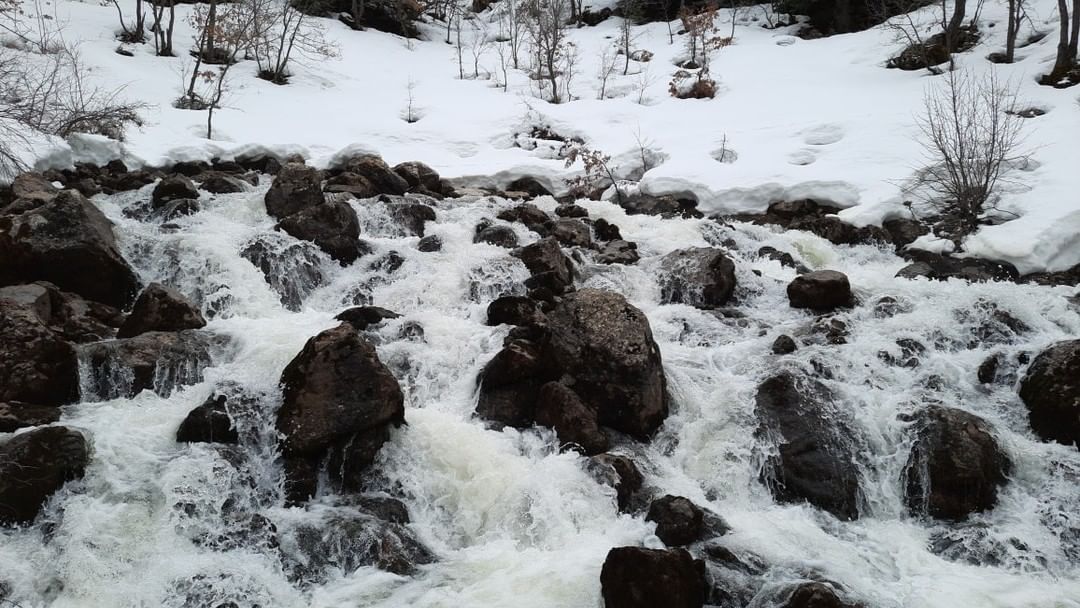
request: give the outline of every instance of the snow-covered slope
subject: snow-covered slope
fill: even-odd
[[[815,197],[846,207],[840,217],[864,225],[908,213],[901,204],[900,185],[921,161],[915,118],[932,78],[928,73],[885,69],[885,61],[903,46],[885,28],[815,40],[800,40],[784,29],[765,29],[757,7],[739,11],[733,45],[713,53],[712,72],[720,86],[715,100],[677,100],[667,93],[668,82],[685,52],[682,36],[670,44],[666,23],[639,27],[635,47],[654,53],[650,63],[631,62],[628,76],[618,69],[607,86],[609,99],[597,100],[599,56],[618,37],[618,18],[569,33],[581,56],[571,102],[554,106],[534,96],[526,73],[511,71],[506,92],[491,79],[459,79],[455,48],[443,42],[441,25],[426,25],[427,41],[411,41],[374,31],[356,32],[333,20],[324,20],[329,37],[340,45],[340,58],[297,62],[290,85],[279,86],[257,79],[251,61],[232,69],[225,107],[217,114],[215,141],[205,140],[205,113],[174,109],[192,42],[191,29],[181,17],[176,35],[179,58],[158,58],[151,45],[133,46],[134,58],[115,54],[116,11],[112,6],[59,0],[55,10],[67,25],[64,37],[77,43],[93,80],[123,88],[126,98],[150,103],[145,127],[131,133],[123,147],[84,136],[41,155],[39,168],[119,156],[132,165],[227,156],[256,146],[301,154],[322,165],[345,147],[358,147],[380,153],[389,163],[421,159],[445,176],[475,183],[504,183],[523,174],[537,175],[558,186],[568,171],[561,160],[514,146],[514,135],[541,121],[612,156],[625,173],[637,168],[638,140],[648,143],[665,161],[645,174],[640,187],[650,194],[692,194],[705,212],[756,211],[781,198]],[[1020,219],[982,230],[969,242],[970,253],[1014,262],[1022,272],[1064,269],[1080,262],[1080,144],[1080,107],[1077,90],[1037,86],[1036,80],[1053,61],[1057,19],[1054,1],[1032,0],[1031,20],[1019,37],[1041,30],[1052,34],[1019,50],[1016,64],[995,66],[984,57],[1004,47],[1004,3],[988,3],[981,16],[982,42],[959,58],[959,66],[977,73],[992,69],[1019,87],[1024,104],[1047,112],[1027,121],[1027,143],[1034,161],[1015,175],[1004,202]],[[414,103],[422,118],[413,124],[401,119],[411,91]],[[490,51],[480,61],[481,71],[495,72],[499,59]],[[718,162],[721,148],[733,152],[734,162]],[[724,10],[718,20],[730,24],[731,12]]]

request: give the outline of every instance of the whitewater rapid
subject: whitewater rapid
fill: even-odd
[[[152,188],[93,199],[113,221],[124,254],[145,281],[163,281],[195,300],[209,320],[207,330],[229,338],[197,383],[163,397],[147,390],[131,399],[89,400],[65,408],[61,424],[86,432],[93,446],[85,479],[65,485],[33,528],[0,531],[0,571],[19,607],[433,607],[593,608],[601,606],[599,572],[609,548],[623,545],[662,546],[643,516],[619,514],[612,490],[587,473],[584,456],[560,452],[553,432],[543,429],[492,431],[473,415],[477,372],[501,347],[509,327],[485,325],[487,304],[502,293],[520,292],[529,271],[505,249],[473,241],[474,225],[514,203],[488,197],[440,202],[426,232],[442,238],[442,251],[421,253],[377,201],[352,202],[373,253],[344,269],[315,248],[276,233],[262,203],[268,182],[244,194],[202,196],[202,211],[166,225],[129,217]],[[770,593],[811,577],[834,581],[869,607],[1076,607],[1080,599],[1080,451],[1035,439],[1012,382],[980,385],[975,370],[990,354],[1001,353],[1006,375],[1019,356],[1080,334],[1080,313],[1068,301],[1072,288],[894,279],[904,260],[873,246],[840,247],[806,233],[702,220],[628,216],[612,203],[583,201],[591,216],[616,223],[642,256],[637,266],[594,265],[588,250],[577,253],[578,285],[619,291],[646,314],[663,355],[673,414],[650,444],[621,443],[612,451],[632,456],[655,493],[682,495],[722,516],[733,529],[717,543],[769,564],[753,607],[771,606]],[[309,586],[291,583],[281,554],[289,552],[290,529],[323,519],[336,508],[332,497],[321,497],[308,509],[284,507],[281,470],[275,459],[274,413],[280,401],[279,374],[312,335],[338,324],[332,317],[346,307],[371,303],[403,315],[371,330],[380,357],[402,385],[407,421],[381,450],[369,489],[401,498],[409,509],[412,530],[438,557],[407,578],[369,567],[328,573]],[[777,504],[758,479],[765,453],[755,434],[754,394],[759,382],[785,368],[825,375],[855,431],[863,495],[860,520],[845,523],[809,506]],[[930,402],[965,409],[989,420],[1014,467],[996,508],[960,524],[935,523],[906,515],[901,478],[912,438],[903,416]],[[861,305],[839,315],[850,331],[845,344],[809,343],[790,355],[772,355],[771,344],[780,333],[811,341],[812,314],[789,308],[785,288],[796,272],[756,253],[764,245],[791,253],[808,266],[847,273]],[[738,285],[732,306],[720,312],[659,303],[660,256],[691,246],[724,246],[736,262]],[[243,448],[176,443],[177,425],[218,387],[230,382],[261,398],[237,417]],[[271,270],[284,289],[303,302],[290,311],[259,269],[239,253],[257,237],[286,253]],[[204,542],[205,537],[237,537],[229,522],[234,512],[257,513],[276,526],[280,547],[257,534],[242,542]],[[913,338],[927,347],[916,368],[890,365],[878,353],[899,354],[896,339]],[[1028,326],[1020,335],[994,319],[993,305]],[[876,311],[876,301],[894,297],[900,312],[891,317]],[[523,245],[539,237],[516,223],[512,226]],[[550,213],[556,201],[542,198],[535,203]]]

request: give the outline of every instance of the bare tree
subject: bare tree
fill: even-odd
[[[251,31],[249,35],[251,42],[251,49],[256,60],[259,78],[278,84],[286,84],[289,76],[288,66],[295,50],[303,57],[322,59],[336,57],[339,53],[338,45],[326,38],[324,27],[321,21],[311,18],[288,0],[246,0],[243,9],[250,12]]]
[[[122,33],[120,37],[124,42],[137,43],[141,43],[145,42],[145,15],[142,4],[144,0],[135,0],[135,22],[129,26],[123,15],[123,11],[120,5],[120,0],[111,0],[118,13]]]
[[[415,81],[410,77],[407,82],[406,88],[407,94],[406,101],[406,105],[401,114],[402,120],[408,123],[414,123],[420,120],[421,116],[419,111],[415,104]]]
[[[606,96],[608,82],[611,76],[615,72],[617,59],[615,51],[611,46],[605,46],[601,52],[597,76],[600,84],[598,91],[597,99],[603,100]]]
[[[1028,18],[1027,13],[1027,4],[1026,0],[1007,0],[1008,10],[1006,49],[1004,60],[1005,63],[1013,63],[1015,59],[1015,53],[1017,38],[1023,22]]]
[[[66,48],[62,33],[66,23],[57,12],[55,3],[50,3],[45,0],[33,0],[26,2],[15,0],[0,0],[0,33],[6,33],[9,39],[4,44],[40,54],[53,54]]]
[[[610,164],[611,157],[597,150],[591,149],[583,144],[576,144],[569,147],[565,163],[566,169],[572,166],[581,159],[584,169],[584,174],[568,180],[571,190],[579,195],[584,195],[590,190],[607,182],[615,189],[617,202],[621,205],[623,201],[623,196],[616,177]]]
[[[220,107],[227,89],[228,74],[240,53],[252,47],[256,33],[257,11],[251,10],[251,6],[243,3],[232,3],[219,8],[215,0],[209,6],[197,5],[189,19],[202,51],[196,54],[196,66],[192,73],[188,90],[175,105],[185,109],[207,109],[207,139],[213,139],[213,123],[214,111]],[[216,69],[201,69],[211,38],[215,45],[210,52],[217,62]],[[202,92],[196,91],[196,84],[201,82],[203,88]]]
[[[157,0],[156,4],[151,2],[151,8],[154,19],[151,29],[154,34],[155,51],[158,56],[173,56],[173,36],[175,21],[175,0]]]
[[[632,51],[632,47],[638,36],[633,29],[633,22],[629,17],[624,16],[620,23],[618,38],[619,51],[624,55],[624,63],[623,76],[628,74]]]
[[[474,24],[469,49],[473,62],[473,79],[479,78],[480,64],[482,58],[492,46],[493,41],[484,22],[479,19],[473,19]]]
[[[560,104],[563,100],[560,91],[560,69],[566,60],[566,23],[568,15],[568,0],[529,0],[526,8],[528,15],[526,25],[537,78],[541,82],[541,87],[549,90],[549,101]]]
[[[1073,69],[1077,68],[1078,50],[1078,41],[1080,41],[1080,0],[1072,0],[1072,14],[1070,19],[1070,8],[1068,0],[1058,0],[1058,8],[1060,24],[1059,37],[1055,62],[1050,74],[1044,81],[1049,84],[1053,84]]]
[[[929,90],[925,98],[925,108],[918,121],[927,163],[918,173],[913,190],[919,192],[928,206],[938,212],[943,220],[936,231],[942,237],[952,239],[957,246],[980,225],[994,220],[995,211],[1000,215],[998,187],[1008,166],[1022,158],[1022,119],[1014,113],[1017,99],[1015,89],[999,81],[993,71],[979,80],[965,72],[957,70],[948,73],[941,82]]]

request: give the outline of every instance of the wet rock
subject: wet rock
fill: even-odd
[[[881,242],[891,242],[889,234],[884,230],[876,226],[856,227],[832,215],[840,210],[837,206],[824,202],[811,199],[800,199],[772,203],[764,214],[746,214],[731,216],[731,219],[756,223],[778,225],[786,229],[808,231],[837,245],[848,245]]]
[[[293,579],[306,584],[323,583],[336,574],[348,575],[365,566],[371,566],[403,576],[413,574],[417,566],[435,562],[435,556],[403,525],[384,521],[361,512],[344,509],[335,509],[313,523],[309,517],[293,529],[283,532],[289,542],[282,544],[286,567]]]
[[[198,199],[199,195],[198,191],[190,179],[186,176],[177,174],[163,178],[153,190],[151,200],[153,209],[159,209],[167,203],[180,199]]]
[[[563,218],[581,218],[588,217],[588,213],[587,210],[579,205],[571,203],[565,203],[556,207],[555,212],[556,215]]]
[[[400,318],[400,315],[387,309],[375,306],[360,306],[347,309],[338,314],[334,319],[349,323],[352,327],[358,331],[366,330],[369,326],[378,324],[385,320],[390,319]]]
[[[429,235],[421,238],[417,246],[418,251],[425,252],[427,253],[441,251],[443,246],[442,239],[437,235]]]
[[[606,451],[609,446],[608,437],[599,426],[597,412],[586,406],[572,390],[557,382],[548,382],[541,387],[537,398],[535,420],[537,424],[553,428],[560,441],[588,455],[598,454]]]
[[[227,395],[214,394],[207,401],[190,412],[178,429],[176,438],[178,442],[193,442],[235,444],[239,442],[239,437],[227,408]]]
[[[545,196],[552,196],[553,194],[549,189],[536,178],[531,176],[526,176],[514,180],[508,184],[505,190],[513,192],[524,192],[534,197]]]
[[[147,286],[136,300],[131,312],[117,333],[117,338],[127,338],[151,331],[178,331],[188,329],[198,329],[206,326],[206,321],[199,310],[175,289],[158,283],[152,283]]]
[[[593,224],[593,229],[596,239],[600,241],[607,241],[624,240],[618,226],[609,222],[602,218],[598,218]]]
[[[630,510],[636,495],[643,485],[644,479],[638,468],[632,460],[625,456],[607,453],[593,456],[587,460],[587,470],[600,482],[615,488],[617,503],[620,511],[626,512]]]
[[[427,165],[420,162],[413,161],[409,162],[404,162],[394,166],[393,171],[407,182],[410,190],[433,193],[441,193],[441,177],[436,171]]]
[[[258,236],[243,247],[239,254],[260,270],[269,286],[278,294],[280,302],[286,309],[296,312],[300,310],[305,298],[315,289],[323,285],[325,281],[321,268],[321,261],[316,247],[308,242],[297,242],[283,235],[270,233]]]
[[[603,244],[595,259],[596,262],[602,264],[619,264],[630,265],[635,264],[639,261],[640,257],[638,253],[636,244],[622,240],[612,240]]]
[[[60,411],[58,407],[36,405],[15,401],[9,402],[0,402],[0,433],[10,433],[22,428],[45,425],[53,423],[59,419]]]
[[[778,336],[772,345],[771,349],[774,354],[783,355],[792,353],[797,350],[797,345],[793,338],[785,334]]]
[[[912,219],[901,219],[886,220],[882,225],[883,229],[889,233],[892,242],[899,248],[908,245],[929,232],[929,229],[922,223]]]
[[[400,500],[388,496],[368,494],[370,495],[350,496],[343,497],[348,504],[371,516],[386,522],[400,524],[407,524],[411,522],[407,506]]]
[[[148,389],[166,398],[178,387],[199,383],[203,380],[203,370],[213,363],[215,354],[223,350],[227,343],[223,337],[197,330],[187,330],[178,332],[147,332],[131,338],[106,341],[80,347],[80,358],[86,361],[89,376],[83,398],[104,400],[133,397],[143,390]]]
[[[359,238],[360,232],[359,222],[351,207],[345,202],[328,202],[303,209],[281,220],[276,227],[296,238],[313,243],[343,265],[349,265],[368,250]]]
[[[287,456],[320,455],[340,441],[346,442],[356,434],[392,424],[396,426],[404,422],[403,394],[395,378],[379,359],[374,347],[357,333],[351,325],[343,323],[308,340],[301,352],[292,360],[282,373],[283,403],[278,412],[276,426],[283,436],[283,453]]]
[[[221,172],[210,172],[202,175],[199,189],[211,193],[216,194],[237,193],[246,191],[250,185],[238,178]]]
[[[993,438],[991,425],[981,418],[959,409],[931,406],[920,412],[915,418],[916,438],[905,469],[907,506],[913,514],[954,521],[966,519],[970,514],[989,510],[996,505],[998,488],[1004,484],[1012,464]]]
[[[518,243],[517,235],[510,226],[500,225],[490,225],[478,230],[473,240],[474,243],[486,243],[497,246],[507,248],[512,248],[517,247]]]
[[[58,406],[76,401],[79,393],[78,365],[74,349],[61,335],[49,326],[54,320],[54,301],[48,289],[37,284],[0,288],[0,402],[26,402],[46,406]]]
[[[1080,340],[1069,340],[1055,343],[1041,353],[1034,359],[1020,385],[1019,394],[1028,409],[1031,428],[1042,439],[1080,447]]]
[[[797,273],[802,274],[810,272],[810,269],[795,259],[790,253],[782,252],[771,246],[766,246],[760,248],[757,252],[759,256],[768,258],[778,262],[783,266],[794,269]]]
[[[854,302],[849,282],[847,276],[840,272],[829,270],[820,270],[798,276],[788,285],[787,292],[791,306],[795,308],[806,308],[819,312],[827,312],[838,308],[852,306]]]
[[[522,260],[530,272],[532,276],[526,284],[529,288],[546,287],[556,294],[561,294],[572,285],[574,276],[573,264],[563,253],[556,239],[552,237],[547,237],[534,243],[521,248],[513,252],[514,256]]]
[[[831,395],[827,388],[815,380],[799,379],[787,372],[765,380],[758,388],[755,411],[759,419],[758,433],[766,437],[780,437],[777,455],[768,457],[763,478],[776,499],[785,502],[807,502],[843,520],[852,520],[858,517],[859,488],[858,473],[852,446],[853,432],[840,420],[837,412],[829,403]]]
[[[899,353],[895,355],[895,351],[879,351],[878,358],[890,365],[908,368],[913,368],[917,367],[921,364],[920,357],[926,352],[926,347],[920,342],[916,340],[908,338],[902,338],[895,341],[896,346],[899,348]]]
[[[52,182],[39,173],[26,172],[16,176],[10,186],[13,199],[31,199],[45,202],[53,199],[61,191],[52,184]]]
[[[862,608],[858,605],[844,602],[838,596],[831,585],[818,582],[802,583],[794,589],[781,608]]]
[[[665,256],[661,262],[663,273],[660,279],[661,303],[681,303],[704,309],[713,309],[723,306],[731,299],[736,283],[734,264],[721,249],[697,247],[673,251]]]
[[[264,198],[267,213],[271,216],[280,220],[300,211],[323,204],[325,201],[321,186],[322,176],[318,170],[300,163],[288,163],[282,167],[274,179]]]
[[[535,419],[536,398],[541,384],[552,375],[545,364],[541,347],[536,343],[526,340],[514,340],[509,343],[487,363],[481,372],[478,381],[480,389],[476,411],[479,416],[498,425],[525,428],[531,426]]]
[[[1001,354],[997,353],[988,357],[980,364],[977,370],[977,379],[982,384],[993,384],[997,378],[998,371],[1001,361]]]
[[[551,219],[547,214],[534,205],[527,203],[522,203],[505,210],[496,215],[497,218],[505,221],[522,223],[531,230],[543,236],[547,236]]]
[[[89,459],[89,450],[84,436],[79,432],[63,427],[45,427],[14,436],[0,447],[0,525],[19,525],[32,523],[48,499],[67,482],[81,478]]]
[[[519,326],[530,326],[543,324],[545,319],[539,305],[536,301],[526,297],[509,295],[498,298],[490,303],[487,310],[487,324],[492,326],[503,324]]]
[[[816,318],[809,329],[812,336],[819,336],[824,339],[825,343],[832,345],[841,345],[847,343],[847,338],[849,334],[847,324],[843,321],[834,317]]]
[[[1074,266],[1065,270],[1054,272],[1038,272],[1025,275],[1021,278],[1021,282],[1026,283],[1032,283],[1040,285],[1055,286],[1059,285],[1074,286],[1080,285],[1080,263]]]
[[[200,210],[200,204],[198,200],[194,199],[177,199],[164,204],[157,212],[156,215],[162,222],[170,222],[182,217],[197,214]]]
[[[574,379],[569,385],[579,396],[586,406],[598,412],[601,424],[640,439],[646,439],[658,429],[668,415],[668,399],[665,376],[658,347],[653,339],[650,326],[644,314],[616,293],[592,289],[585,289],[565,297],[548,315],[551,331],[549,344],[551,361],[567,376]]]
[[[562,244],[566,246],[574,246],[587,247],[591,245],[591,233],[589,227],[579,220],[568,218],[561,218],[554,221],[550,230],[550,234],[554,237]]]
[[[365,178],[374,188],[378,194],[403,195],[409,190],[409,182],[388,166],[383,159],[375,155],[361,155],[347,160],[342,167],[345,171]]]
[[[75,190],[66,190],[33,209],[17,215],[0,217],[0,285],[45,280],[90,299],[117,307],[124,307],[132,301],[139,287],[138,277],[121,255],[116,243],[111,223],[98,208]]]
[[[680,199],[670,196],[652,196],[640,193],[624,194],[615,201],[630,215],[644,214],[660,216],[664,218],[671,218],[678,217],[690,219],[703,217],[702,213],[697,210],[697,202],[689,199]]]
[[[394,200],[384,195],[379,198],[385,203],[391,216],[407,235],[418,236],[424,236],[426,223],[430,221],[436,221],[437,217],[435,211],[430,206],[420,203],[410,202],[406,199]]]
[[[995,301],[980,299],[971,307],[954,311],[954,315],[958,322],[971,326],[971,337],[967,344],[968,348],[977,348],[992,344],[1004,344],[1016,342],[1018,337],[1032,330],[1029,326],[1009,311],[1000,307]]]
[[[685,497],[666,495],[653,501],[646,516],[646,521],[656,522],[656,534],[666,545],[671,547],[687,545],[700,540],[704,532],[704,511]]]
[[[357,174],[348,172],[344,172],[329,178],[324,187],[325,192],[336,194],[348,194],[358,199],[365,199],[377,197],[379,192],[373,184],[366,178]]]
[[[890,318],[902,313],[910,312],[910,307],[890,296],[883,296],[874,304],[874,316],[878,318]]]
[[[367,470],[374,462],[381,447],[390,440],[390,424],[384,424],[356,432],[344,440],[339,441],[329,448],[327,463],[327,471],[332,490],[336,492],[358,492],[364,490],[364,483],[368,478]]]
[[[705,579],[704,564],[682,549],[668,550],[656,550],[637,547],[618,547],[610,550],[605,560],[601,573],[602,595],[606,606],[622,608],[701,608],[704,604]]]
[[[926,251],[909,249],[902,252],[903,257],[913,262],[899,271],[896,277],[911,279],[921,277],[936,280],[944,280],[956,278],[974,282],[1001,281],[1016,281],[1020,278],[1017,270],[1011,263],[975,258],[956,258]]]

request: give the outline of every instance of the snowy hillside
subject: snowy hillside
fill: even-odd
[[[581,137],[592,148],[611,155],[624,175],[641,168],[639,141],[663,160],[640,179],[643,192],[693,196],[704,213],[762,211],[771,201],[813,197],[847,208],[840,217],[859,225],[907,215],[899,189],[923,159],[915,120],[933,78],[924,70],[907,72],[883,67],[904,46],[888,28],[807,41],[790,35],[789,28],[767,29],[763,6],[738,9],[733,44],[712,53],[712,73],[720,88],[712,100],[675,99],[666,90],[679,61],[686,58],[684,34],[669,42],[667,24],[655,23],[635,29],[633,47],[653,54],[649,63],[631,61],[625,76],[621,59],[599,100],[601,58],[615,46],[620,18],[568,32],[580,55],[569,103],[554,105],[538,99],[525,70],[510,70],[505,92],[501,86],[499,59],[490,45],[479,52],[480,78],[471,78],[475,58],[469,38],[478,36],[481,20],[488,33],[495,31],[493,8],[463,26],[466,80],[460,79],[456,46],[444,43],[445,29],[439,22],[421,26],[425,40],[408,40],[373,30],[354,32],[336,20],[323,19],[328,38],[338,45],[339,58],[296,59],[290,84],[278,86],[256,78],[253,61],[232,69],[213,141],[205,140],[205,113],[172,108],[193,62],[185,50],[194,44],[187,4],[177,8],[176,57],[155,57],[152,45],[123,45],[134,57],[117,54],[117,16],[112,5],[58,0],[53,10],[68,42],[75,40],[94,81],[123,88],[123,98],[149,103],[144,127],[130,132],[123,146],[80,136],[41,155],[39,169],[120,157],[133,166],[225,157],[259,146],[283,154],[300,153],[319,167],[345,148],[375,151],[391,163],[418,159],[461,184],[504,185],[516,176],[535,175],[558,191],[568,170],[548,153],[515,147],[515,136],[543,123],[560,135]],[[1047,111],[1024,125],[1032,161],[1017,170],[1002,203],[1020,219],[981,230],[967,247],[972,254],[1014,262],[1021,272],[1062,270],[1080,262],[1080,144],[1080,107],[1076,90],[1038,86],[1035,81],[1053,62],[1056,33],[1055,2],[1033,1],[1020,41],[1039,31],[1050,35],[1019,50],[1015,64],[994,66],[985,56],[1004,47],[1005,6],[997,2],[985,5],[981,18],[983,38],[973,50],[958,55],[959,67],[979,73],[992,69],[1017,87],[1024,105]],[[732,11],[722,9],[719,28],[727,36]],[[403,121],[412,97],[417,122]],[[935,9],[929,8],[914,20],[933,21]],[[716,160],[725,149],[728,163]]]

